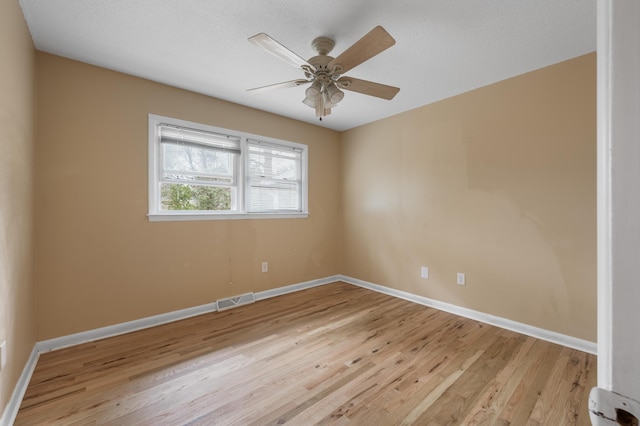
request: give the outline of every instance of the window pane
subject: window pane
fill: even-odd
[[[296,180],[300,180],[300,153],[296,152],[279,150],[276,148],[250,145],[249,166],[251,175],[275,179]]]
[[[189,210],[212,211],[219,211],[232,210],[233,203],[232,188],[228,187],[224,187],[184,184],[175,184],[163,183],[161,186],[161,210]]]
[[[251,180],[249,187],[249,206],[248,210],[254,212],[277,211],[300,211],[299,184],[296,182],[281,182],[261,180]]]
[[[280,146],[251,141],[248,146],[249,150],[248,163],[248,211],[253,212],[288,211],[301,211],[301,152],[284,145]]]
[[[163,155],[163,179],[188,180],[197,181],[233,183],[234,177],[234,168],[236,155],[232,153],[212,149],[206,146],[199,146],[195,144],[167,143],[162,143]]]

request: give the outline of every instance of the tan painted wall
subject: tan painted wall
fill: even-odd
[[[46,339],[212,302],[218,298],[331,276],[341,271],[341,178],[339,133],[274,115],[39,52],[36,57],[38,90],[37,201],[36,277],[38,288],[39,339]],[[309,148],[310,215],[307,219],[174,222],[148,222],[147,217],[147,120],[148,112],[308,144]],[[261,261],[269,261],[269,273],[260,273]]]
[[[0,1],[0,8],[0,101],[0,341],[7,341],[7,365],[0,372],[0,416],[4,410],[36,340],[35,301],[31,274],[32,262],[32,195],[34,95],[33,79],[34,49],[21,11],[17,1]]]
[[[38,108],[37,193],[37,265],[40,340],[210,302],[220,297],[261,290],[340,273],[593,341],[595,335],[595,55],[588,55],[340,134],[273,115],[46,54],[37,54]],[[147,136],[146,117],[149,112],[310,144],[311,218],[290,220],[148,223],[147,218]],[[430,266],[432,279],[423,282],[417,277],[420,264]],[[467,273],[468,286],[459,287],[454,284],[455,271]],[[270,261],[270,273],[261,274],[258,265],[265,260]]]
[[[596,54],[590,54],[430,105],[343,133],[343,250],[345,257],[342,273],[357,278],[595,342],[596,336]],[[419,279],[420,265],[430,266],[430,280]],[[456,285],[456,272],[466,272],[467,286]]]

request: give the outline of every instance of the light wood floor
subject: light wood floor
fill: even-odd
[[[268,425],[272,424],[397,425],[407,424],[428,425],[588,425],[587,397],[596,377],[594,356],[343,283],[333,283],[222,312],[208,314],[161,326],[41,355],[16,419],[16,425],[52,424],[77,425],[101,424],[124,425]]]

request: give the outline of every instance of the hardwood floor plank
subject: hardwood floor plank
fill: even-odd
[[[506,406],[515,389],[515,385],[521,377],[517,371],[524,371],[523,367],[527,367],[527,357],[535,342],[534,338],[528,337],[518,350],[514,357],[506,363],[502,369],[489,384],[483,394],[469,413],[461,422],[461,424],[469,425],[494,424],[500,423],[498,418],[499,414],[498,408]]]
[[[436,401],[440,399],[445,392],[464,374],[464,372],[484,354],[484,350],[478,350],[469,358],[454,372],[442,380],[436,388],[411,411],[408,416],[403,419],[401,425],[411,425],[418,421]]]
[[[588,373],[586,366],[586,354],[567,348],[563,348],[562,353],[556,362],[551,375],[556,380],[549,380],[536,403],[531,419],[542,424],[576,424],[579,416],[581,397],[585,391],[584,386],[586,382],[585,378]],[[568,396],[560,401],[555,397],[559,394]]]
[[[29,384],[16,419],[15,425],[263,425],[360,424],[383,425],[418,424],[512,425],[529,424],[588,424],[587,401],[589,389],[595,384],[595,356],[576,351],[340,282],[277,297],[226,311],[202,315],[169,324],[42,354]]]
[[[536,341],[532,354],[533,358],[524,369],[520,371],[522,375],[506,407],[503,408],[500,418],[508,424],[525,424],[529,421],[532,412],[545,384],[550,376],[553,366],[560,354],[562,348],[559,346],[540,341]]]

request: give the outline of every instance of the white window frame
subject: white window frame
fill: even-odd
[[[176,221],[209,220],[264,219],[304,218],[308,217],[308,145],[266,137],[212,126],[153,114],[149,114],[148,125],[148,216],[149,221]],[[159,174],[160,164],[160,144],[159,131],[160,125],[170,125],[237,137],[240,137],[240,153],[238,157],[236,183],[237,204],[236,210],[226,211],[205,212],[199,211],[169,211],[160,209],[160,178]],[[273,145],[283,146],[301,151],[301,211],[255,212],[247,212],[248,196],[246,188],[248,172],[248,140],[257,140]]]

